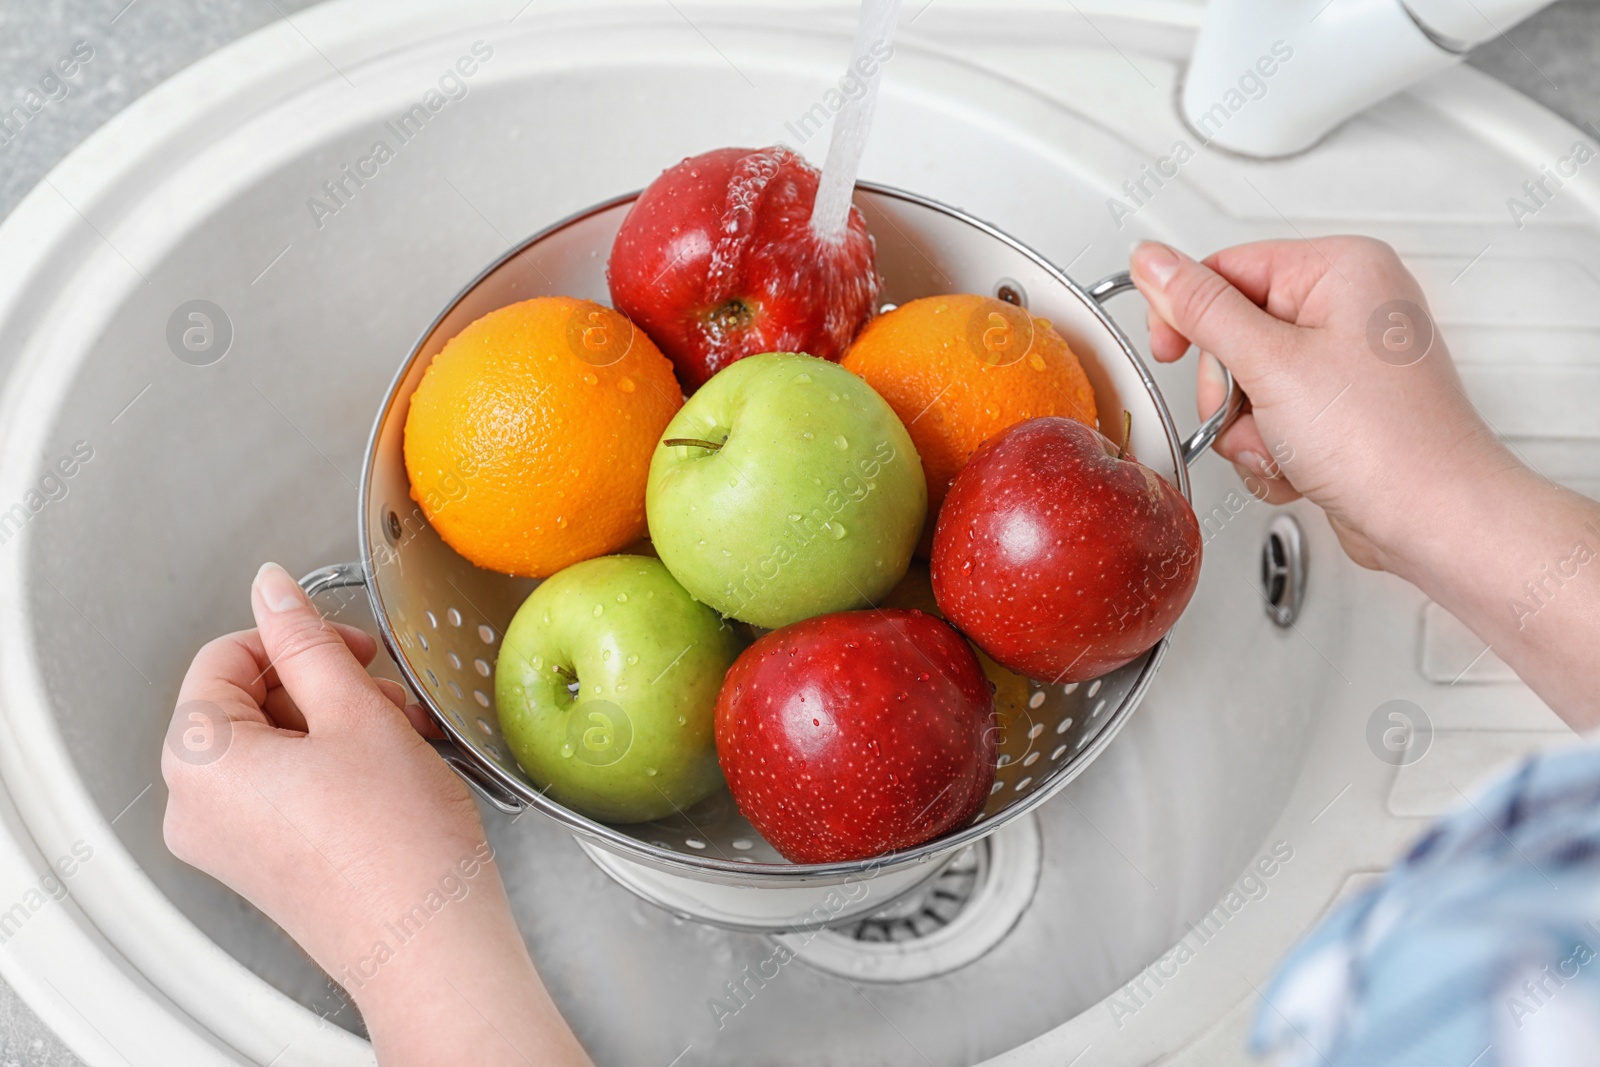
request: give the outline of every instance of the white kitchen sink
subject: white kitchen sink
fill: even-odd
[[[392,3],[349,0],[308,11],[222,50],[137,103],[76,150],[0,229],[0,335],[14,352],[0,407],[0,510],[21,501],[27,514],[0,547],[0,902],[23,901],[55,858],[86,850],[63,901],[32,908],[5,933],[0,971],[89,1064],[370,1064],[353,1011],[285,936],[238,897],[169,856],[161,840],[160,749],[181,671],[205,638],[249,623],[247,583],[264,558],[300,571],[354,555],[357,471],[376,403],[419,333],[459,288],[507,247],[571,211],[638,187],[679,158],[719,145],[788,141],[844,63],[853,4]],[[556,998],[599,1063],[1071,1063],[1235,1063],[1247,1013],[1275,958],[1349,885],[1382,867],[1416,829],[1498,761],[1566,735],[1559,722],[1450,619],[1401,582],[1350,565],[1314,508],[1294,506],[1310,556],[1304,611],[1290,629],[1266,618],[1258,566],[1272,510],[1243,496],[1228,465],[1213,457],[1192,470],[1196,508],[1209,522],[1201,586],[1144,705],[1108,752],[1024,828],[981,857],[1012,909],[965,965],[929,977],[837,936],[736,1002],[727,988],[774,954],[771,940],[674,919],[613,884],[553,822],[485,812],[524,933]],[[1260,237],[1363,231],[1392,241],[1421,278],[1475,403],[1540,470],[1592,491],[1600,457],[1599,185],[1584,171],[1520,230],[1504,202],[1580,134],[1477,72],[1458,68],[1365,114],[1305,157],[1248,164],[1202,149],[1171,106],[1196,13],[1183,4],[1057,5],[937,0],[910,24],[890,66],[864,176],[961,207],[1027,241],[1085,283],[1124,266],[1131,241],[1155,235],[1197,252]],[[1395,698],[1421,706],[1436,732],[1428,756],[1397,771],[1368,748],[1368,718]],[[180,361],[168,345],[169,319],[194,299],[220,307],[233,335],[221,359]],[[478,41],[476,71],[405,135],[394,127]],[[1123,187],[1182,139],[1197,155],[1136,205]],[[1193,425],[1192,368],[1156,369],[1181,429]],[[40,479],[81,440],[94,454],[58,491]],[[1122,296],[1112,311],[1143,345],[1143,305]],[[394,157],[353,180],[382,138]],[[826,134],[797,145],[819,159]]]

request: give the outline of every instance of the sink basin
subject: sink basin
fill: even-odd
[[[506,248],[572,210],[642,185],[677,158],[719,145],[789,140],[845,53],[851,6],[637,9],[618,4],[550,4],[515,20],[511,9],[346,2],[314,10],[227,49],[140,103],[85,145],[0,230],[0,323],[15,356],[0,407],[0,501],[25,501],[48,465],[83,441],[93,456],[0,546],[0,769],[9,799],[0,892],[20,894],[43,864],[83,841],[94,855],[70,881],[71,900],[15,932],[0,967],[89,1062],[370,1064],[354,1009],[282,932],[229,891],[171,857],[162,843],[159,753],[179,678],[195,648],[213,634],[249,625],[247,583],[264,558],[298,572],[355,555],[356,480],[374,405],[420,332],[463,283]],[[1201,583],[1154,684],[1116,744],[1012,837],[956,866],[966,894],[992,882],[1011,909],[974,952],[941,948],[943,964],[895,969],[847,941],[925,940],[953,922],[901,914],[774,962],[777,941],[689,922],[642,902],[603,874],[566,830],[536,814],[484,813],[522,929],[554,995],[598,1063],[1065,1063],[1094,1044],[1098,1062],[1148,1063],[1233,1018],[1270,960],[1357,872],[1381,865],[1427,809],[1388,810],[1395,769],[1367,756],[1361,738],[1367,713],[1385,697],[1422,687],[1412,643],[1423,602],[1398,584],[1350,566],[1315,510],[1295,505],[1311,568],[1303,610],[1287,629],[1264,612],[1260,554],[1274,510],[1248,499],[1223,461],[1206,458],[1190,474],[1207,541]],[[1464,105],[1426,88],[1382,107],[1305,159],[1265,167],[1204,154],[1130,219],[1107,210],[1122,181],[1180,137],[1169,92],[1191,28],[1136,14],[1095,16],[1121,47],[1020,6],[1056,37],[1022,48],[979,32],[991,9],[956,0],[917,22],[892,61],[864,176],[954,204],[1007,230],[1083,280],[1118,270],[1137,235],[1207,248],[1284,228],[1249,186],[1316,230],[1352,226],[1414,236],[1430,293],[1482,246],[1468,223],[1393,221],[1434,216],[1402,172],[1458,173],[1464,159],[1507,174],[1559,123],[1466,70],[1448,74]],[[1483,727],[1551,736],[1547,712],[1523,695],[1498,719],[1466,686],[1452,692]],[[1154,368],[1182,430],[1193,424],[1192,369]],[[1143,305],[1126,295],[1110,309],[1143,347]],[[194,301],[208,301],[209,341],[181,344]],[[1470,131],[1498,106],[1524,138]],[[1386,155],[1411,126],[1444,130],[1423,147]],[[1210,947],[1141,981],[1183,941]],[[1527,318],[1560,322],[1551,304],[1534,302]],[[1577,194],[1550,213],[1594,210]],[[1441,299],[1441,321],[1470,303]]]

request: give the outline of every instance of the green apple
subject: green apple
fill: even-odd
[[[588,560],[563,569],[540,584],[519,609],[507,629],[495,669],[495,691],[502,732],[520,764],[549,797],[579,813],[605,822],[626,823],[659,819],[704,799],[724,785],[714,744],[714,708],[723,677],[743,647],[740,637],[716,612],[693,599],[656,558],[621,555]]]
[[[860,378],[833,363],[798,353],[767,353],[744,358],[720,371],[688,400],[668,426],[652,460],[647,487],[647,517],[654,546],[671,573],[693,596],[728,616],[774,629],[819,614],[868,606],[889,592],[906,572],[926,512],[926,486],[919,458],[905,429],[889,405]]]

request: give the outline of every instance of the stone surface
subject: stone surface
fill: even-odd
[[[55,0],[9,0],[0,7],[0,117],[34,91],[45,100],[44,106],[13,134],[0,127],[0,219],[9,213],[55,164],[91,132],[163,80],[231,40],[311,5],[310,0]],[[1600,48],[1600,0],[1563,0],[1475,51],[1469,62],[1553,110],[1592,135],[1600,135],[1600,68],[1593,60]],[[74,1067],[80,1063],[4,983],[0,983],[0,1067]],[[79,41],[94,51],[91,59],[61,89],[45,81],[57,59],[72,52]]]
[[[1583,130],[1591,141],[1600,136],[1600,65],[1595,61],[1600,40],[1600,0],[1562,0],[1515,27],[1494,41],[1482,45],[1469,57],[1469,63],[1546,106]]]

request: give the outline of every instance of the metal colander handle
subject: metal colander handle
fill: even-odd
[[[525,809],[522,801],[486,776],[465,756],[453,741],[446,739],[429,739],[430,744],[449,767],[483,800],[507,815],[518,815]],[[320,594],[340,589],[369,588],[362,563],[350,562],[320,568],[307,574],[298,581],[308,597],[314,598]]]
[[[1180,445],[1184,466],[1189,467],[1212,446],[1217,438],[1242,412],[1247,397],[1228,369],[1223,367],[1226,392],[1223,404],[1200,424],[1198,428]],[[1123,271],[1108,276],[1087,289],[1087,294],[1101,307],[1112,297],[1136,288],[1129,272]]]

